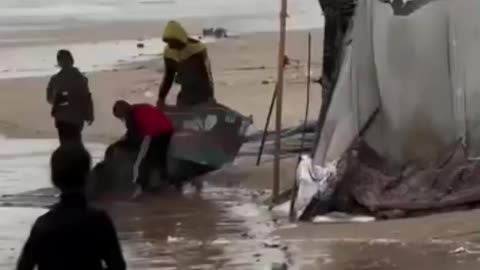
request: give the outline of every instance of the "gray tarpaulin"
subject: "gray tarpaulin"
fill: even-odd
[[[347,148],[376,108],[380,108],[380,112],[365,136],[366,142],[385,158],[397,164],[403,164],[410,161],[418,161],[434,159],[448,147],[460,138],[465,143],[470,157],[477,157],[480,153],[480,51],[480,0],[363,0],[358,2],[351,35],[352,41],[346,49],[344,60],[328,114],[314,158],[314,163],[321,165],[338,158]]]

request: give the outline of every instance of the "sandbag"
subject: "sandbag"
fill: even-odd
[[[335,189],[336,183],[336,176],[335,178],[336,170],[334,162],[325,167],[317,166],[312,163],[312,159],[307,155],[303,155],[297,169],[297,181],[298,189],[295,204],[294,204],[297,215],[301,217],[309,204],[314,199],[322,201],[329,201]]]

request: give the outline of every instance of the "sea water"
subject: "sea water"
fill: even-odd
[[[38,28],[64,20],[93,21],[138,20],[164,20],[184,18],[207,18],[222,24],[227,27],[242,29],[252,29],[254,25],[258,30],[275,30],[280,6],[280,0],[84,0],[80,1],[76,0],[1,0],[0,5],[0,25],[8,25],[12,27],[24,27],[29,24]],[[289,14],[292,27],[319,27],[322,23],[320,8],[316,0],[295,0],[289,2]]]
[[[81,0],[0,0],[0,79],[44,76],[56,73],[55,60],[56,51],[63,48],[71,50],[75,56],[77,65],[83,72],[114,69],[121,63],[128,63],[148,60],[158,57],[163,51],[164,45],[159,36],[140,41],[146,45],[141,49],[137,48],[138,40],[126,40],[121,37],[116,38],[112,28],[107,28],[106,32],[89,35],[89,29],[97,30],[99,25],[107,23],[115,26],[115,22],[127,23],[150,23],[163,22],[172,19],[194,21],[203,26],[212,27],[224,27],[231,33],[240,34],[245,33],[278,30],[280,0]],[[288,29],[306,29],[323,27],[323,18],[319,3],[314,0],[289,0],[288,15]],[[74,42],[65,37],[65,33],[78,37]],[[106,39],[101,37],[107,35],[111,35]],[[81,33],[77,29],[83,29]],[[159,28],[163,25],[158,23]]]

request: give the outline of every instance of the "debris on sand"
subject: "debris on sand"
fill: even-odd
[[[155,96],[153,92],[151,91],[146,91],[145,93],[144,91],[144,96],[148,98],[153,98]]]
[[[229,37],[227,29],[222,27],[217,27],[219,28],[204,28],[202,32],[203,36],[206,37],[214,37],[218,39],[223,38],[227,38]]]
[[[463,247],[459,247],[449,252],[449,254],[480,254],[480,251],[476,250],[471,250],[462,246]]]
[[[288,265],[285,263],[272,263],[271,267],[269,268],[272,270],[288,270]]]
[[[303,220],[312,220],[315,216],[322,215],[334,211],[373,216],[380,219],[402,218],[429,214],[438,212],[468,209],[480,205],[480,184],[477,180],[480,176],[480,163],[468,160],[464,147],[459,143],[452,146],[439,159],[433,160],[420,167],[405,166],[404,168],[392,168],[384,158],[362,140],[357,140],[344,154],[337,163],[336,168],[334,191],[327,200],[318,200],[321,194],[315,195],[302,215]]]
[[[281,248],[281,243],[278,241],[269,239],[269,240],[264,241],[263,243],[264,247],[269,248]]]
[[[345,213],[335,212],[333,212],[326,215],[318,216],[317,216],[311,221],[318,224],[321,223],[366,223],[375,221],[375,218],[371,216],[366,216],[358,215],[358,216]]]
[[[232,242],[228,240],[223,238],[218,238],[220,239],[217,239],[213,241],[212,240],[212,245],[227,245],[231,243]]]
[[[167,236],[167,243],[177,243],[183,241],[184,239],[180,237]]]
[[[270,82],[267,80],[263,80],[262,83],[262,85],[268,85]]]

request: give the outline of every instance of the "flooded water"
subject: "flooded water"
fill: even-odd
[[[248,190],[207,187],[200,193],[177,194],[172,192],[165,193],[160,196],[146,195],[138,201],[105,202],[100,206],[107,209],[115,220],[129,269],[259,269],[271,263],[284,261],[284,254],[282,250],[266,246],[274,240],[269,237],[275,226],[269,220],[267,210],[259,208],[252,202]],[[35,201],[39,193],[31,193],[33,197],[28,197],[28,193],[17,198],[16,203],[23,199],[33,204],[29,208],[9,207],[0,208],[1,217],[9,217],[0,221],[0,265],[0,269],[10,269],[15,263],[21,247],[35,218],[46,210],[39,208],[32,208],[38,201],[43,207],[45,200]],[[55,198],[46,189],[41,192],[53,202]]]
[[[159,197],[143,198],[141,202],[131,203],[118,203],[110,207],[111,212],[117,223],[131,269],[257,269],[271,262],[283,261],[283,253],[277,249],[269,249],[264,246],[269,239],[269,235],[273,228],[273,224],[269,222],[265,210],[260,210],[250,202],[248,191],[236,189],[228,189],[209,187],[200,194],[190,194],[182,195],[170,193]]]
[[[362,269],[383,270],[406,269],[475,270],[480,266],[480,232],[471,231],[479,219],[479,213],[461,214],[421,220],[406,221],[402,223],[375,223],[369,237],[361,238],[369,227],[357,225],[348,226],[316,225],[289,224],[286,220],[273,220],[267,209],[256,204],[259,193],[225,183],[231,187],[220,187],[221,181],[212,181],[200,192],[187,187],[183,194],[167,191],[157,194],[146,194],[137,200],[122,200],[107,198],[96,206],[107,209],[115,222],[129,269],[246,269],[272,269],[272,263],[287,263],[290,270],[355,270]],[[56,146],[56,140],[22,140],[0,139],[0,253],[0,270],[14,268],[23,244],[35,219],[57,200],[56,191],[50,187],[48,179],[48,161],[50,153]],[[415,231],[411,230],[409,240],[379,238],[393,230],[398,231],[417,228],[421,231],[433,226],[432,232],[442,235],[455,231],[459,236],[466,232],[476,235],[460,240],[455,238],[448,240],[431,237],[420,237],[416,240]],[[103,156],[104,145],[89,143],[88,147],[96,161]],[[229,174],[218,173],[210,176],[214,178],[224,177]],[[235,178],[235,174],[231,174],[229,178]],[[461,222],[462,218],[470,222]]]
[[[478,269],[479,265],[480,254],[471,254],[460,250],[456,251],[459,246],[454,243],[406,243],[398,241],[384,241],[380,240],[360,241],[343,241],[339,239],[324,240],[319,242],[313,241],[293,241],[288,243],[292,250],[301,250],[301,254],[296,258],[300,264],[298,269],[307,270],[321,269],[324,270],[358,270],[362,269],[375,270],[391,270],[398,269],[427,270],[439,269],[446,270],[450,269],[461,270],[471,270]]]
[[[262,269],[272,263],[285,261],[284,253],[271,237],[274,225],[270,220],[267,209],[260,208],[253,202],[251,191],[238,188],[225,188],[206,186],[202,192],[196,192],[191,188],[187,188],[183,194],[165,191],[161,194],[146,194],[138,200],[104,201],[97,206],[107,209],[115,221],[127,261],[130,269]],[[51,152],[56,146],[56,140],[19,140],[1,139],[0,144],[0,167],[4,170],[0,172],[0,231],[0,269],[13,269],[22,246],[35,219],[46,211],[46,207],[54,203],[57,199],[56,191],[48,186],[48,159]],[[92,144],[87,146],[97,160],[102,157],[103,146]]]

